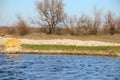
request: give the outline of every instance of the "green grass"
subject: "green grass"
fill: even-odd
[[[58,55],[83,55],[98,56],[103,56],[116,57],[120,57],[120,46],[76,46],[68,45],[70,46],[64,45],[37,45],[23,44],[22,47],[24,50],[22,51],[26,50],[28,54],[43,54]],[[25,51],[24,53],[26,53]]]
[[[68,45],[70,46],[64,45],[35,45],[23,44],[22,47],[26,49],[39,50],[65,50],[69,51],[67,50],[71,51],[75,50],[80,51],[86,51],[84,50],[91,51],[120,51],[120,46],[91,46],[93,47],[87,46],[76,46]]]

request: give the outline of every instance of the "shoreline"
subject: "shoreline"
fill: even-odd
[[[82,50],[84,51],[80,50],[82,51],[76,50],[71,51],[73,50],[53,50],[55,49],[51,50],[41,50],[27,49],[23,48],[25,49],[23,49],[20,51],[12,53],[7,53],[7,54],[8,55],[11,55],[9,56],[14,55],[12,56],[17,55],[31,54],[35,54],[50,55],[66,55],[70,56],[68,55],[73,56],[82,56],[80,55],[89,56],[99,56],[114,57],[120,57],[120,51],[108,51],[110,50],[106,51],[100,50],[97,51],[93,50],[95,51],[90,50],[92,51],[88,50]],[[0,51],[0,53],[7,55],[3,52],[5,51]]]
[[[60,51],[62,52],[58,51],[38,51],[40,52],[35,51],[31,51],[27,52],[29,51],[24,52],[20,52],[12,53],[5,54],[5,53],[0,51],[0,54],[3,54],[9,56],[18,56],[26,54],[32,54],[37,55],[35,54],[44,55],[60,55],[73,56],[96,56],[101,57],[99,56],[108,57],[120,57],[120,55],[114,54],[108,54],[110,53],[104,54],[99,54],[101,53],[97,54],[92,53],[94,54],[90,53],[82,52],[84,53],[76,52],[78,53],[74,52],[64,52]]]
[[[99,41],[91,41],[93,40],[86,41],[79,40],[63,39],[57,39],[43,40],[27,39],[21,39],[20,38],[21,42],[22,49],[15,54],[43,54],[47,55],[45,54],[56,55],[79,55],[77,56],[82,55],[98,56],[107,56],[114,57],[112,56],[119,57],[120,57],[120,43],[114,43]],[[12,38],[0,38],[0,53],[4,53],[4,46],[3,46],[6,41],[10,39],[14,39]]]

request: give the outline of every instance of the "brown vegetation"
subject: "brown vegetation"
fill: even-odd
[[[46,27],[48,28],[44,30],[49,34],[54,33],[55,33],[56,26],[57,26],[61,23],[63,22],[65,13],[64,14],[64,9],[62,0],[42,0],[44,1],[36,2],[36,6],[39,14],[40,16],[40,22],[39,20],[40,24],[41,25]],[[47,30],[49,31],[46,31]]]
[[[38,23],[39,25],[39,27],[32,27],[28,26],[26,22],[24,20],[20,15],[17,16],[18,20],[18,22],[14,25],[10,27],[0,27],[0,36],[5,36],[5,34],[15,35],[20,36],[24,36],[32,34],[41,34],[45,33],[46,34],[69,35],[74,35],[78,36],[83,35],[91,35],[108,34],[112,35],[115,34],[119,34],[120,32],[120,17],[116,18],[114,17],[113,13],[109,11],[104,17],[102,15],[99,9],[95,8],[94,9],[94,17],[93,19],[90,17],[84,14],[81,15],[81,17],[69,16],[64,12],[64,8],[63,1],[61,0],[44,0],[39,2],[38,3],[37,1],[35,5],[37,9],[39,16],[39,17],[38,21],[35,21],[34,24]]]

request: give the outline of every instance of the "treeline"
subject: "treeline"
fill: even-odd
[[[56,34],[59,35],[93,35],[106,34],[110,34],[112,35],[116,33],[117,34],[119,34],[120,32],[120,16],[116,18],[114,14],[110,11],[107,12],[106,15],[103,16],[100,10],[96,8],[94,8],[94,13],[93,11],[94,17],[92,18],[84,14],[82,14],[79,18],[74,16],[74,17],[69,16],[65,13],[64,8],[64,4],[62,0],[42,0],[44,1],[39,1],[35,3],[35,5],[39,15],[38,19],[32,19],[30,20],[32,24],[36,25],[36,24],[40,26],[38,27],[31,27],[27,25],[26,21],[19,15],[17,16],[18,20],[17,24],[13,25],[11,26],[13,27],[0,27],[0,33],[11,34],[15,35],[14,34],[22,36],[29,34],[36,33]]]

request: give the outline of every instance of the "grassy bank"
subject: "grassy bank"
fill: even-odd
[[[76,46],[68,45],[70,46],[64,45],[33,45],[23,44],[22,47],[27,50],[32,50],[34,53],[35,49],[37,52],[43,53],[41,52],[46,53],[56,54],[69,55],[92,55],[107,56],[119,56],[120,54],[120,46],[91,46],[93,47],[85,46]]]

